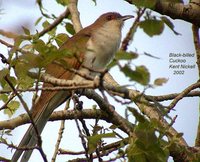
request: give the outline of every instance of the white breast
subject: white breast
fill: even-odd
[[[95,34],[93,34],[91,40],[90,38],[87,44],[88,50],[85,57],[84,61],[84,65],[95,70],[101,70],[105,69],[106,65],[112,60],[119,47],[121,39],[121,28],[120,28],[114,24],[107,23],[104,25],[95,32]]]

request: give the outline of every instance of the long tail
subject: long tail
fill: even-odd
[[[50,116],[54,110],[56,108],[64,102],[70,97],[70,93],[66,91],[60,91],[54,95],[48,103],[42,107],[42,111],[36,116],[34,120],[35,124],[37,127],[38,133],[41,134]],[[30,125],[27,131],[18,146],[19,148],[21,147],[25,147],[29,148],[30,147],[34,147],[37,143],[37,138],[36,133],[32,125]],[[29,159],[33,151],[34,150],[29,150],[25,151],[21,150],[16,150],[11,160],[11,162],[17,162],[20,157],[22,154],[23,152],[23,155],[21,159],[21,162],[28,162]]]

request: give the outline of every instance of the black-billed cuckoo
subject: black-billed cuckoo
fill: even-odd
[[[63,59],[70,67],[81,71],[90,75],[96,75],[95,71],[104,70],[107,64],[111,61],[118,49],[121,41],[121,32],[124,21],[134,17],[130,15],[122,16],[118,13],[114,12],[110,12],[102,15],[91,25],[83,29],[76,34],[65,42],[61,47],[61,49],[66,49],[74,54],[74,57],[68,57]],[[38,101],[32,109],[32,113],[34,121],[40,134],[42,131],[50,116],[54,110],[56,108],[70,97],[70,92],[66,91],[42,91],[41,95]],[[70,80],[78,80],[85,79],[67,70],[60,65],[55,63],[51,63],[46,67],[46,72],[56,78]],[[37,139],[35,131],[31,124],[26,133],[20,143],[18,147],[34,147],[37,143]],[[18,160],[22,153],[23,153],[21,160],[23,162],[27,162],[31,156],[32,150],[27,151],[17,150],[16,151],[13,156],[11,161],[14,162],[18,161]],[[43,87],[53,86],[47,83],[43,83]],[[93,72],[88,72],[88,69],[93,69]],[[49,135],[52,133],[50,131]]]

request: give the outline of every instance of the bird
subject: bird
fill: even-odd
[[[74,35],[61,45],[60,50],[66,49],[68,53],[69,52],[73,54],[72,57],[63,57],[62,62],[66,63],[68,67],[75,69],[83,73],[93,76],[98,75],[95,71],[105,70],[106,66],[111,62],[120,46],[122,29],[124,21],[134,17],[133,15],[127,15],[123,16],[117,12],[108,12],[103,14],[92,24],[84,28]],[[60,91],[42,91],[37,103],[33,106],[31,111],[34,122],[37,128],[39,134],[41,134],[50,116],[56,108],[67,100],[71,96],[71,92],[62,90]],[[45,73],[59,79],[72,80],[84,80],[84,78],[63,67],[62,64],[57,64],[54,59],[45,69]],[[31,124],[25,134],[18,146],[19,147],[34,147],[37,143],[37,139],[35,130],[32,124]],[[21,157],[22,162],[28,161],[31,155],[33,150],[23,150],[17,149],[12,157],[11,161],[14,162],[18,161]],[[43,87],[52,87],[51,83],[43,83]],[[92,68],[92,71],[88,70]]]

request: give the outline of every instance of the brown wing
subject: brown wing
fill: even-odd
[[[61,59],[64,60],[68,67],[71,67],[78,70],[82,63],[79,61],[84,59],[84,53],[87,49],[86,48],[86,44],[88,40],[90,37],[90,32],[86,27],[85,29],[76,34],[68,40],[62,45],[60,49],[67,49],[67,53],[68,52],[74,55],[74,57],[66,57]],[[46,69],[46,73],[51,74],[49,75],[56,77],[54,78],[64,79],[68,80],[73,79],[74,75],[75,74],[69,71],[68,71],[60,65],[59,65],[55,63],[52,63],[48,65]],[[38,113],[42,112],[45,107],[44,105],[50,101],[52,97],[54,97],[57,93],[57,91],[42,91],[41,95],[38,101],[34,107],[33,108],[33,117],[35,117]],[[44,82],[43,87],[51,87],[52,85]]]

